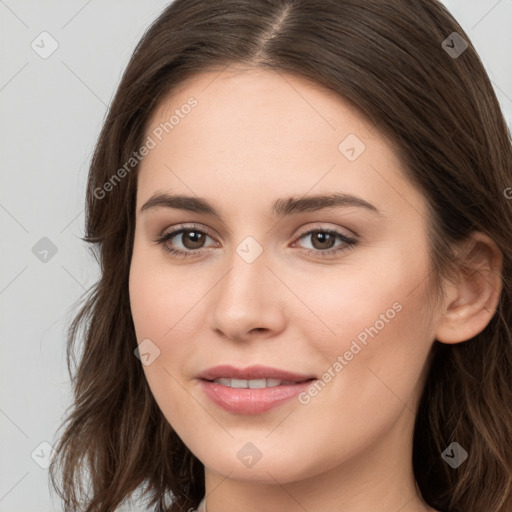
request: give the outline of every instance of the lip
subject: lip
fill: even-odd
[[[239,369],[229,365],[221,365],[203,371],[197,377],[205,394],[218,406],[232,413],[251,415],[263,413],[281,405],[290,400],[306,389],[317,378],[311,375],[302,375],[279,369],[257,365],[248,367],[244,369]],[[266,388],[232,388],[212,381],[219,378],[251,379],[272,378],[295,383]]]
[[[307,380],[317,378],[313,375],[299,374],[276,368],[259,365],[253,365],[246,368],[242,369],[229,365],[219,365],[208,369],[198,374],[197,378],[204,380],[211,381],[220,378],[251,379],[272,378],[287,381],[301,382]]]

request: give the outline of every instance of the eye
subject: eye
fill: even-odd
[[[183,258],[193,256],[196,251],[203,248],[206,238],[211,238],[207,232],[193,227],[182,227],[165,234],[155,240],[157,243],[162,245],[165,251],[177,257]],[[182,249],[169,246],[169,242],[175,238],[180,242],[183,248]]]
[[[310,237],[312,243],[313,249],[305,249],[306,254],[311,255],[324,257],[339,253],[354,248],[358,241],[356,238],[346,236],[342,233],[335,230],[317,228],[319,229],[310,230],[300,236],[299,240]],[[335,246],[336,241],[340,241],[341,245]]]
[[[206,239],[212,237],[205,231],[192,226],[180,226],[180,227],[162,235],[155,240],[156,243],[162,245],[164,250],[168,253],[179,258],[196,257],[202,248],[203,250]],[[309,255],[324,257],[331,256],[353,248],[359,241],[355,238],[349,237],[335,230],[317,228],[306,232],[301,235],[298,240],[304,239],[310,236],[313,248],[303,248],[304,252]],[[175,248],[176,242],[169,244],[174,238],[181,244],[181,248]],[[335,245],[337,241],[342,242],[337,246]]]

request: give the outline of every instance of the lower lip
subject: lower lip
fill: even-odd
[[[201,384],[205,392],[210,399],[219,406],[230,412],[245,414],[257,414],[265,412],[274,408],[295,397],[310,386],[314,380],[310,380],[292,385],[283,385],[266,388],[233,388],[205,380],[201,380]]]

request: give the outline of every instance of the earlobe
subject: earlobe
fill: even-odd
[[[465,253],[463,257],[464,268],[460,271],[458,283],[449,283],[445,296],[444,309],[441,315],[436,333],[436,339],[440,342],[450,344],[466,341],[474,337],[484,330],[496,312],[502,287],[502,267],[503,257],[501,251],[490,237],[480,232],[473,232],[464,245],[463,249]]]

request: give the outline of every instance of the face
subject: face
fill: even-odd
[[[159,407],[176,432],[207,469],[242,480],[285,483],[305,479],[334,468],[353,464],[364,453],[388,453],[381,448],[389,445],[394,458],[409,451],[416,407],[421,393],[435,331],[435,319],[428,305],[431,298],[427,236],[428,223],[425,197],[410,184],[399,161],[384,137],[356,110],[332,92],[297,76],[261,70],[205,72],[183,84],[161,103],[148,124],[146,141],[149,149],[139,168],[136,209],[136,226],[130,274],[130,298],[137,339],[144,357],[144,372]],[[207,371],[222,364],[233,367],[213,373]],[[313,201],[315,196],[329,196],[332,200]],[[163,195],[188,197],[180,200]]]

